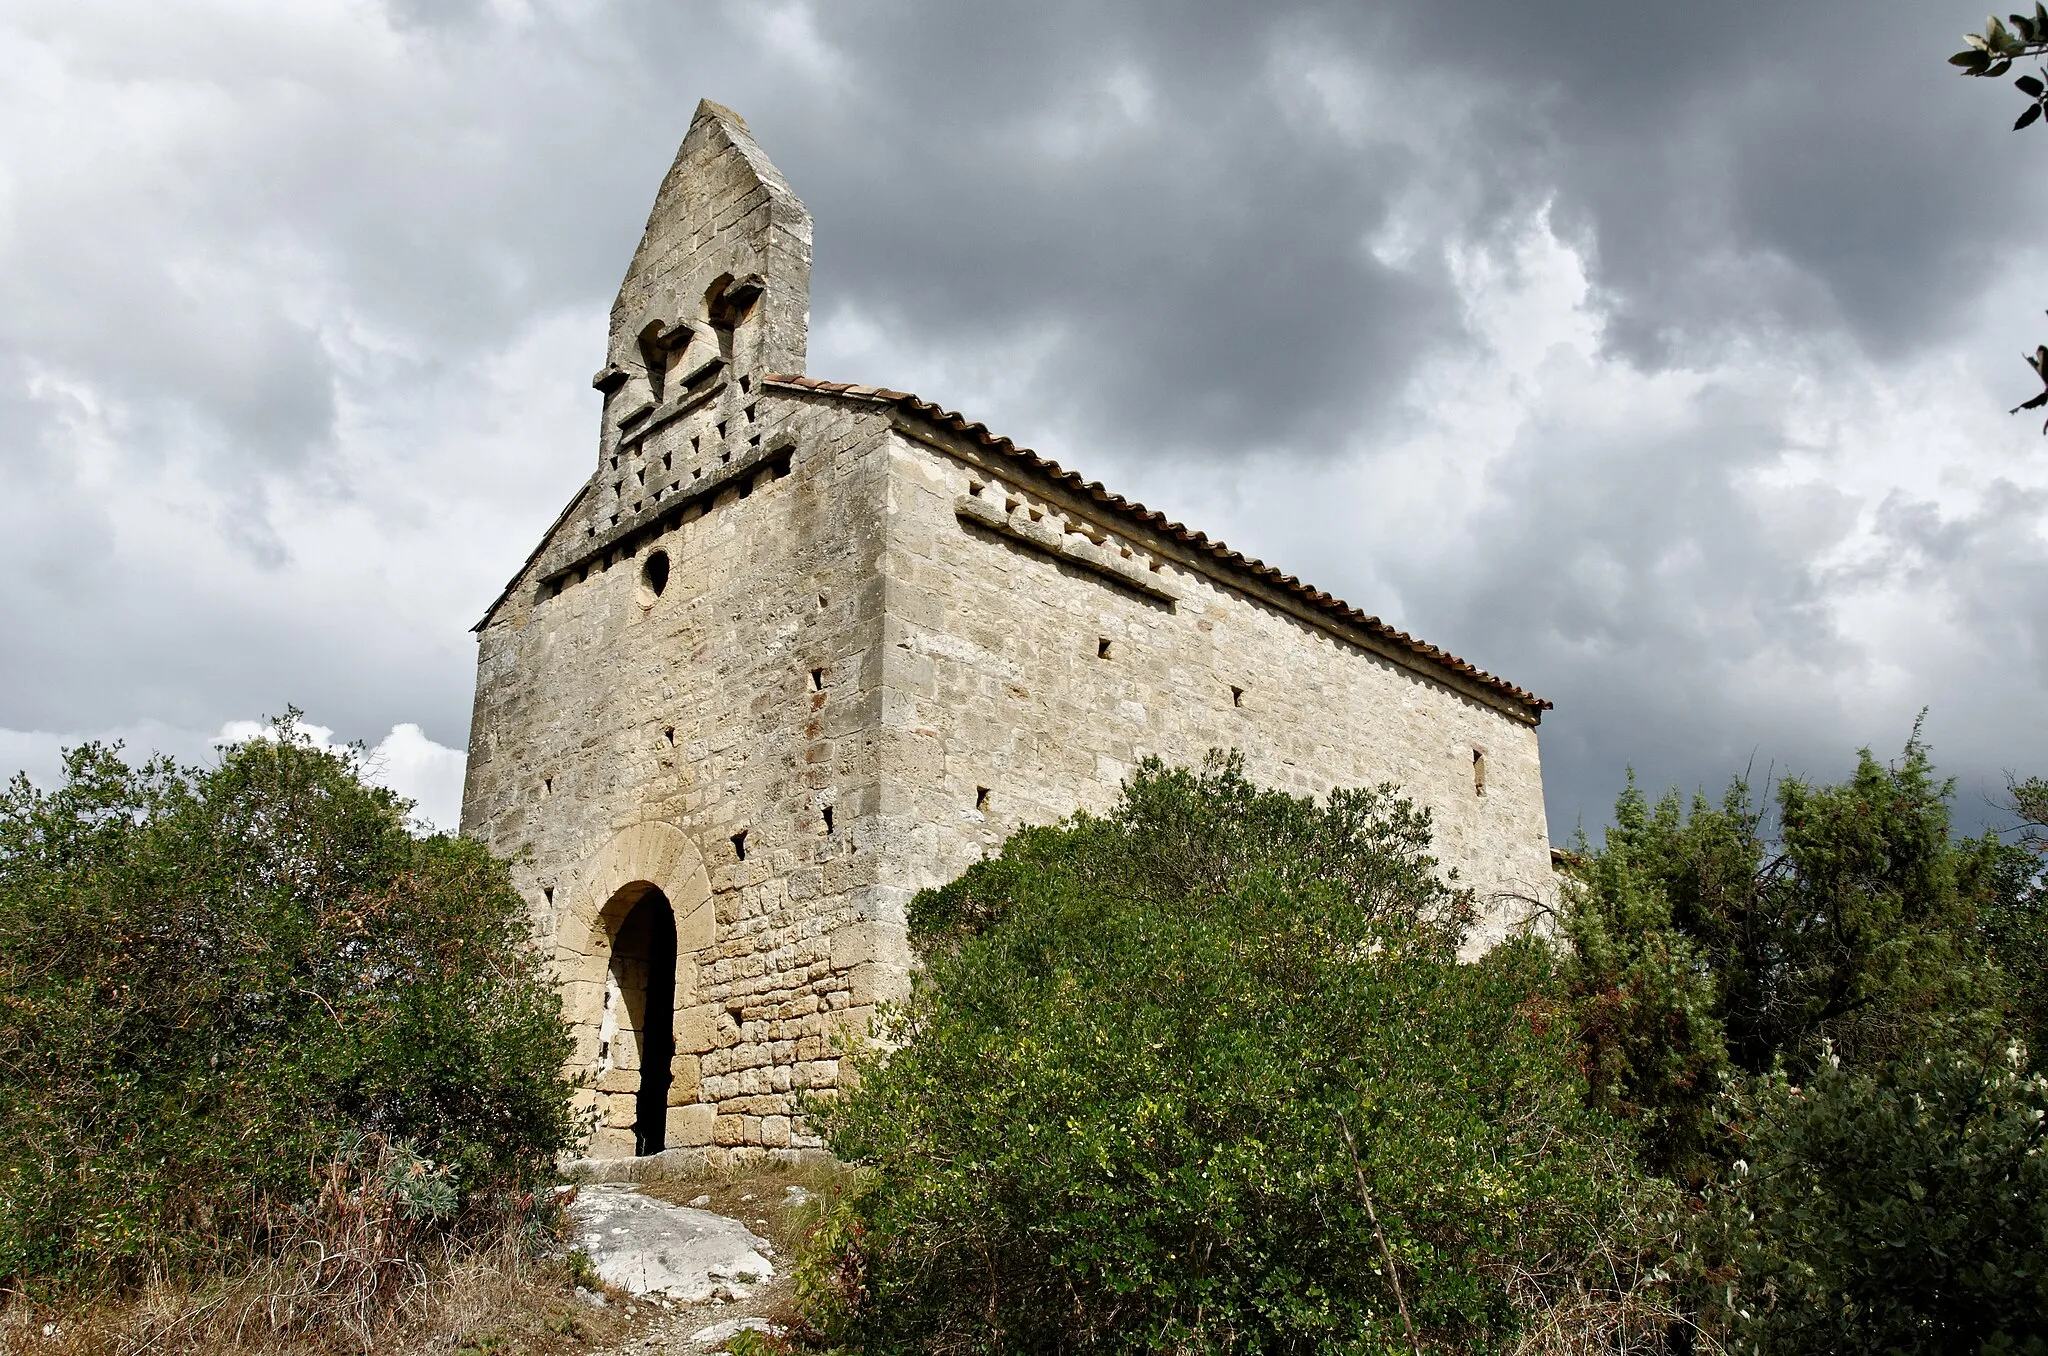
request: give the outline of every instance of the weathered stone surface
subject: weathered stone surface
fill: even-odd
[[[564,988],[590,1156],[629,1154],[654,1142],[738,1157],[815,1146],[797,1098],[838,1086],[844,1042],[908,986],[905,904],[918,889],[949,880],[1021,826],[1106,807],[1140,758],[1196,763],[1211,748],[1241,748],[1255,780],[1301,793],[1390,782],[1434,813],[1439,858],[1486,901],[1491,938],[1552,894],[1534,706],[1351,626],[1187,540],[893,395],[776,378],[802,370],[810,219],[733,114],[706,103],[691,126],[614,307],[597,468],[480,626],[479,667],[462,827],[511,859]],[[673,914],[672,1045],[648,1038],[655,962],[616,947],[627,911],[657,889]],[[643,1047],[668,1064],[660,1097],[640,1098]]]
[[[682,1303],[698,1303],[718,1297],[733,1298],[774,1275],[768,1244],[737,1221],[712,1212],[661,1202],[626,1184],[607,1183],[583,1186],[567,1211],[573,1235],[603,1282],[637,1295],[660,1295]]]

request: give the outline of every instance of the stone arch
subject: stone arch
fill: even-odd
[[[605,1029],[613,940],[636,906],[657,892],[672,911],[675,936],[673,1010],[677,1031],[669,1093],[671,1107],[665,1140],[668,1146],[708,1142],[712,1108],[696,1106],[698,1049],[685,1050],[683,1028],[703,1025],[697,1006],[699,956],[715,941],[715,917],[708,873],[694,841],[670,823],[648,822],[619,831],[591,858],[559,921],[556,965],[574,1041],[569,1073],[583,1083],[577,1099],[591,1129],[590,1152],[601,1157],[633,1153],[632,1104],[638,1087],[608,1086],[598,1066],[610,1035]]]

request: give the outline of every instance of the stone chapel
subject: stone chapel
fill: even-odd
[[[1536,732],[1546,701],[914,395],[805,376],[811,218],[737,114],[702,102],[664,181],[611,313],[596,465],[482,621],[462,826],[514,866],[563,985],[592,1156],[619,1156],[685,1146],[805,1146],[796,1094],[837,1084],[834,1032],[864,1027],[876,1004],[907,992],[906,903],[917,890],[950,880],[1019,827],[1107,806],[1140,757],[1196,764],[1210,748],[1241,749],[1256,781],[1302,794],[1392,781],[1435,814],[1438,856],[1485,900],[1496,933],[1553,892]]]

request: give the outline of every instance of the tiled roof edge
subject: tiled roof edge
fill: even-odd
[[[886,388],[829,382],[801,375],[769,374],[762,379],[766,386],[849,398],[897,407],[941,429],[963,436],[1085,496],[1114,513],[1133,520],[1155,532],[1204,553],[1232,572],[1248,575],[1291,596],[1306,605],[1420,657],[1537,714],[1555,704],[1395,627],[1297,579],[1123,496],[993,432],[984,425],[907,393]]]

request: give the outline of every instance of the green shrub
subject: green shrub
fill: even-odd
[[[1423,1341],[1434,1348],[1483,1351],[1506,1342],[1527,1312],[1588,1281],[1603,1247],[1628,1289],[1627,1262],[1602,1240],[1627,1231],[1646,1198],[1573,1069],[1570,1023],[1554,1020],[1551,953],[1537,941],[1510,942],[1474,965],[1456,961],[1471,901],[1437,880],[1427,817],[1383,791],[1336,792],[1325,805],[1253,788],[1232,758],[1195,774],[1146,763],[1110,815],[1022,833],[952,886],[918,896],[910,920],[927,966],[886,1031],[894,1053],[858,1058],[859,1088],[824,1112],[831,1147],[865,1166],[865,1188],[806,1267],[822,1292],[815,1339],[881,1350],[1409,1350],[1394,1281]]]
[[[1774,792],[1775,823],[1738,779],[1718,805],[1698,796],[1687,807],[1674,791],[1652,806],[1630,780],[1599,851],[1581,842],[1573,856],[1563,915],[1568,978],[1597,1100],[1641,1127],[1652,1167],[1702,1181],[1730,1151],[1712,1116],[1725,1077],[1766,1075],[1781,1064],[1796,1076],[1814,1068],[1824,1049],[1859,1069],[1950,1047],[1986,1050],[1998,1045],[2014,990],[1981,919],[2020,919],[2010,906],[2025,873],[2014,871],[2015,853],[1990,838],[1954,839],[1949,824],[1950,785],[1938,781],[1917,732],[1895,765],[1881,765],[1865,749],[1851,778],[1832,786],[1786,778]]]
[[[1954,1053],[1933,1054],[1872,1075],[1824,1059],[1801,1086],[1782,1076],[1758,1081],[1739,1110],[1744,1157],[1713,1193],[1701,1250],[1719,1283],[1709,1291],[1709,1311],[1737,1350],[1770,1353],[1980,1353],[2048,1351],[2048,1079],[2025,1073],[2017,1048],[2002,1060],[1982,1061]]]
[[[287,718],[272,737],[229,750],[214,770],[182,768],[162,759],[131,768],[113,750],[91,744],[68,752],[66,784],[43,794],[18,777],[0,798],[0,1282],[106,1282],[223,1259],[260,1242],[264,1228],[316,1194],[315,1172],[370,1134],[422,1156],[452,1180],[464,1215],[490,1214],[532,1189],[567,1136],[566,1035],[555,990],[529,946],[526,912],[502,865],[472,841],[408,833],[406,802],[361,782],[353,756],[314,749]]]

